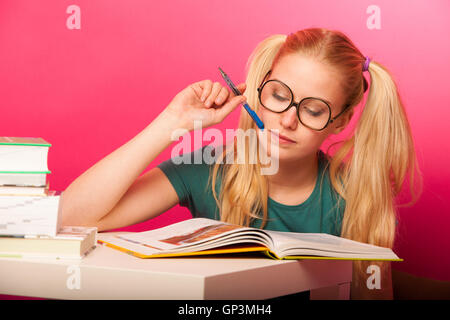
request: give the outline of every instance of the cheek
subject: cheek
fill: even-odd
[[[329,134],[328,130],[320,131],[315,131],[301,125],[297,129],[297,135],[299,142],[298,147],[305,150],[305,152],[314,152],[318,150],[326,139],[328,138]]]
[[[265,125],[271,123],[275,120],[276,120],[276,117],[279,116],[278,114],[271,112],[265,109],[264,107],[260,106],[256,112],[258,116]]]
[[[324,141],[328,138],[330,134],[329,134],[328,130],[325,130],[321,132],[315,132],[311,134],[309,138],[311,143],[312,144],[313,144],[316,149],[320,148]]]
[[[264,106],[263,108],[260,104],[258,107],[258,111],[257,109],[256,113],[260,119],[264,122],[266,111],[265,113]]]
[[[318,135],[316,138],[316,140],[319,144],[320,145],[327,139],[329,135],[327,134],[321,133],[323,134]]]
[[[315,131],[310,129],[303,126],[299,123],[297,130],[296,136],[298,136],[300,140],[299,146],[307,147],[312,149],[319,148],[322,144],[324,140],[326,140],[331,133],[331,126],[327,127],[324,131]],[[258,116],[262,121],[265,125],[265,126],[269,128],[273,127],[272,125],[279,115],[271,112],[267,110],[263,107],[259,105],[259,107],[256,112]]]

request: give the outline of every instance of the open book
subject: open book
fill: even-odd
[[[155,258],[245,252],[261,252],[274,259],[332,259],[355,260],[376,260],[403,261],[391,249],[358,242],[323,233],[298,233],[271,231],[239,226],[205,218],[193,218],[161,228],[144,232],[115,234],[99,233],[97,238],[100,243],[140,258]]]

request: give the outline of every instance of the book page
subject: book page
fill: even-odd
[[[375,254],[392,253],[391,249],[376,246],[351,240],[329,234],[321,233],[295,233],[289,232],[267,231],[274,240],[277,250],[280,254],[284,251],[292,252],[295,249],[319,250],[325,252],[346,253],[369,254]]]
[[[144,254],[150,255],[165,252],[174,252],[196,250],[200,250],[200,248],[210,247],[213,241],[216,245],[221,240],[227,240],[226,243],[237,243],[239,238],[236,235],[235,241],[228,240],[234,237],[236,233],[241,233],[252,229],[229,224],[214,220],[201,218],[193,218],[158,229],[137,233],[121,234],[110,236],[99,234],[99,239],[111,244]]]

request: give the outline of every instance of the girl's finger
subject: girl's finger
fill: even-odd
[[[201,97],[201,101],[204,102],[205,102],[206,98],[210,95],[212,88],[213,84],[211,80],[205,80],[199,83],[199,84],[203,91]]]
[[[219,82],[214,82],[212,88],[211,92],[210,94],[206,100],[205,105],[206,107],[210,107],[212,105],[220,91],[222,87]]]
[[[215,122],[218,123],[222,122],[225,117],[235,109],[235,108],[246,100],[245,96],[240,95],[242,96],[236,96],[231,99],[224,105],[219,109],[216,109],[215,118]]]
[[[198,83],[195,83],[190,86],[194,91],[194,92],[199,99],[201,99],[202,94],[203,90],[202,89]]]
[[[237,86],[238,89],[241,93],[242,94],[245,92],[246,88],[246,83],[242,83],[238,85]]]
[[[224,87],[222,87],[219,93],[214,102],[216,105],[220,105],[225,102],[228,98],[229,94],[229,91]]]

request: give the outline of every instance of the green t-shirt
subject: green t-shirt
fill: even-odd
[[[345,202],[342,198],[338,206],[337,200],[339,196],[331,185],[326,165],[328,160],[323,152],[319,151],[318,176],[314,190],[307,200],[298,205],[284,205],[268,197],[268,221],[263,228],[268,230],[310,233],[326,233],[340,236],[342,219],[345,206]],[[219,220],[219,210],[212,194],[211,183],[207,185],[210,172],[215,163],[209,164],[204,161],[202,155],[205,148],[210,146],[204,146],[196,151],[175,157],[178,162],[171,159],[164,161],[157,166],[164,172],[173,186],[180,200],[179,204],[189,209],[193,217],[201,217]],[[260,228],[262,219],[254,219],[250,227]],[[216,194],[219,195],[220,187],[220,173],[217,177]],[[180,163],[182,159],[190,159],[190,163]]]

